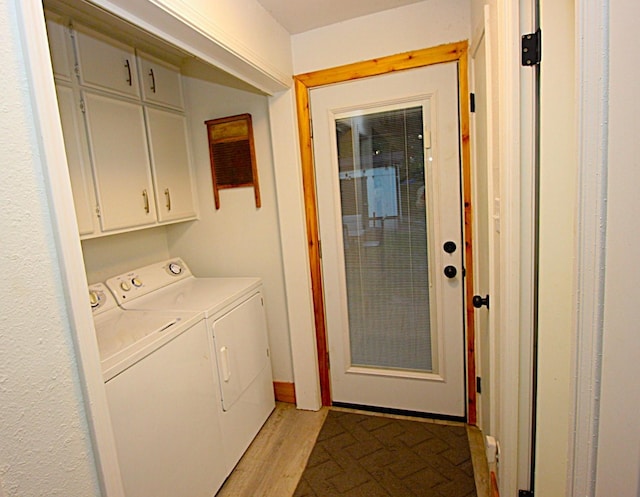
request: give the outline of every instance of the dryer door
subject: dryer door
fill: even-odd
[[[223,410],[228,411],[236,402],[269,363],[266,323],[261,294],[257,293],[215,321],[212,326],[213,335],[216,352],[222,399]]]

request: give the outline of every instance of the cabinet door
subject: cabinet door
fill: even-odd
[[[46,26],[50,52],[54,75],[57,79],[61,79],[67,81],[71,81],[73,73],[73,65],[72,52],[70,49],[70,38],[67,26],[63,23],[63,19],[59,16],[47,12]]]
[[[158,220],[164,222],[196,217],[194,192],[193,191],[189,152],[188,147],[186,119],[183,115],[158,109],[146,108],[148,133],[156,190]]]
[[[145,134],[143,109],[141,105],[84,91],[83,96],[85,104],[87,125],[100,211],[102,231],[122,229],[152,224],[156,222],[153,192],[151,187],[150,166]]]
[[[133,49],[128,46],[81,26],[76,29],[77,52],[81,83],[86,86],[115,92],[124,95],[139,97],[139,89],[137,77],[136,61]]]
[[[172,107],[179,109],[183,109],[183,101],[181,81],[181,76],[178,68],[167,64],[156,59],[146,54],[139,52],[139,57],[140,77],[142,92],[142,97],[144,101]]]
[[[78,226],[80,235],[86,235],[94,233],[97,223],[95,210],[96,202],[85,131],[82,121],[79,96],[69,87],[58,84],[56,86],[58,103],[69,171]]]

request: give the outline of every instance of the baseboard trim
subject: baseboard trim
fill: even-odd
[[[492,497],[500,497],[497,479],[496,473],[492,470],[490,474],[491,482]]]
[[[292,382],[280,382],[274,381],[273,383],[275,396],[275,400],[281,402],[291,403],[296,404],[295,388],[295,384]]]

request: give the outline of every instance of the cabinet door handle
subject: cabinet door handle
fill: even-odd
[[[144,202],[144,208],[146,213],[149,214],[150,210],[149,205],[149,201],[148,194],[146,189],[145,188],[142,192],[142,194]]]
[[[154,72],[152,68],[151,67],[149,71],[149,75],[151,78],[151,84],[150,88],[153,93],[156,93],[156,85]]]
[[[166,201],[166,207],[169,212],[171,209],[171,203],[170,192],[169,188],[166,188],[164,192],[165,193]]]
[[[126,80],[130,87],[131,85],[132,87],[132,76],[130,63],[128,59],[126,59],[124,64],[127,70],[128,74],[127,78]]]

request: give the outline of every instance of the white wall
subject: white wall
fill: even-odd
[[[183,257],[196,276],[258,276],[263,278],[274,380],[292,382],[293,380],[281,247],[267,98],[263,95],[226,87],[195,78],[184,78],[184,84],[187,116],[190,124],[199,201],[200,221],[167,227],[170,254]],[[214,203],[206,127],[203,123],[207,120],[250,112],[252,117],[262,208],[256,208],[253,187],[220,190],[220,209],[216,210]]]
[[[56,253],[43,173],[44,163],[38,153],[38,145],[31,112],[31,103],[16,21],[15,1],[0,0],[0,92],[3,97],[0,106],[0,144],[3,178],[0,184],[2,242],[0,246],[0,261],[6,270],[0,288],[0,473],[3,496],[14,497],[43,495],[64,497],[100,495],[81,393],[76,361]]]
[[[86,240],[82,241],[82,248],[88,284],[103,282],[107,279],[121,273],[170,258],[165,226],[148,229]]]
[[[317,29],[292,36],[294,74],[299,74],[315,70],[329,68],[344,64],[435,46],[446,43],[469,39],[471,34],[470,27],[470,0],[426,0],[421,2]]]
[[[637,249],[640,238],[638,187],[640,183],[640,121],[640,106],[637,96],[638,67],[629,59],[629,54],[638,53],[640,43],[635,33],[635,25],[640,16],[640,4],[634,0],[610,2],[609,115],[608,186],[607,204],[605,300],[602,363],[601,402],[598,447],[596,496],[601,497],[615,496],[632,497],[640,496],[640,425],[636,416],[640,410],[640,389],[637,384],[640,373],[640,339],[638,319],[640,268]]]
[[[571,399],[570,394],[572,347],[575,307],[575,265],[577,190],[577,129],[574,9],[573,0],[552,0],[541,3],[541,28],[543,32],[543,57],[541,65],[540,212],[539,294],[538,389],[536,457],[536,495],[547,497],[564,496],[566,490]]]

